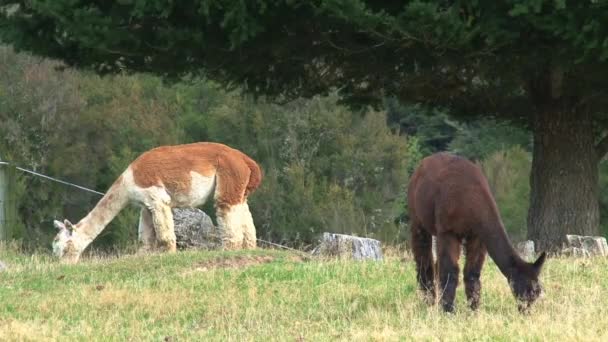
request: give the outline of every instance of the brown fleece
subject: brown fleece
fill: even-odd
[[[246,197],[257,189],[261,183],[263,176],[262,172],[258,164],[253,160],[246,155],[241,152],[243,160],[247,165],[251,172],[249,177],[249,181],[247,185],[245,195]]]
[[[453,311],[455,291],[458,284],[459,260],[462,242],[466,240],[465,289],[471,308],[476,309],[479,305],[479,299],[481,287],[480,276],[487,252],[508,281],[516,298],[531,303],[541,294],[541,289],[538,277],[546,256],[542,253],[536,263],[530,264],[521,259],[513,247],[506,233],[495,201],[487,181],[480,167],[465,159],[448,153],[438,153],[425,158],[412,175],[408,189],[408,205],[414,257],[417,265],[417,275],[419,286],[429,297],[434,298],[436,294],[431,247],[431,235],[437,236],[437,265],[439,269],[439,287],[441,291],[441,302],[445,311]]]
[[[159,185],[163,185],[171,195],[178,193],[186,193],[190,191],[191,176],[189,172],[193,171],[208,177],[217,176],[217,185],[218,189],[216,199],[218,206],[239,204],[243,202],[246,196],[253,192],[260,184],[262,176],[258,165],[253,160],[243,153],[222,144],[202,142],[190,144],[159,147],[144,153],[131,164],[134,180],[137,185],[143,188]]]

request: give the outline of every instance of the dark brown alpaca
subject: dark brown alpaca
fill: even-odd
[[[507,280],[522,312],[526,311],[542,292],[538,277],[546,257],[544,251],[535,263],[527,263],[517,254],[507,236],[497,207],[487,181],[480,168],[466,159],[447,153],[437,153],[424,159],[411,178],[408,190],[408,200],[413,250],[417,268],[418,283],[430,301],[434,302],[436,296],[431,236],[437,236],[437,263],[439,270],[439,289],[443,310],[450,312],[454,310],[454,300],[459,274],[458,260],[460,255],[462,242],[465,241],[466,261],[464,272],[465,291],[469,305],[474,311],[479,306],[481,286],[480,275],[487,251]]]

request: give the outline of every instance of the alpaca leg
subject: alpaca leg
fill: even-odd
[[[139,224],[138,229],[138,234],[139,240],[141,244],[140,251],[147,252],[153,250],[156,243],[156,233],[155,235],[153,220],[151,212],[146,208],[142,208],[140,212]]]
[[[228,250],[237,250],[242,248],[243,242],[243,226],[242,209],[240,205],[235,205],[231,206],[218,206],[216,213],[219,231],[220,231],[220,237],[223,249]]]
[[[441,299],[441,303],[445,312],[454,312],[454,304],[455,294],[458,283],[458,277],[459,271],[458,260],[460,255],[461,245],[460,239],[453,235],[444,233],[437,236],[437,251],[440,279],[439,288]]]
[[[169,252],[176,252],[176,238],[174,230],[174,225],[172,212],[170,207],[165,204],[156,204],[151,209],[155,232],[156,234],[156,240],[160,249]]]
[[[435,303],[436,293],[434,282],[434,265],[432,251],[432,239],[431,234],[426,231],[419,223],[413,223],[411,228],[412,240],[412,248],[416,264],[417,280],[420,288],[424,293],[426,302],[430,305]]]
[[[486,255],[486,247],[477,236],[472,238],[467,238],[465,247],[466,253],[466,260],[464,270],[465,291],[468,303],[471,309],[475,310],[479,307],[481,287],[480,276]]]
[[[256,230],[251,213],[248,206],[246,200],[242,205],[243,233],[243,249],[255,249],[257,245]]]
[[[226,172],[226,170],[241,170],[243,165],[241,160],[236,160],[229,158],[219,160],[221,169],[217,174],[215,194],[214,196],[215,202],[217,220],[222,247],[227,250],[235,250],[243,248],[244,238],[244,227],[248,222],[250,215],[246,202],[245,193],[250,171],[247,167],[243,172]]]

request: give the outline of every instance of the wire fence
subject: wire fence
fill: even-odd
[[[50,240],[55,233],[52,223],[52,219],[62,219],[65,213],[69,217],[76,217],[87,213],[103,193],[71,182],[46,175],[39,172],[4,161],[0,161],[0,240],[20,240],[23,245],[34,249],[48,247]]]
[[[11,170],[13,169],[25,174],[47,181],[53,182],[65,186],[99,196],[102,196],[106,193],[91,189],[86,187],[66,180],[53,177],[25,168],[19,166],[15,166],[7,162],[0,161],[0,241],[9,239],[13,233],[11,227],[15,226],[17,222],[16,212],[17,202],[9,194],[11,185],[14,181]],[[302,255],[310,255],[306,252],[276,243],[258,238],[257,241],[270,246],[287,250]]]

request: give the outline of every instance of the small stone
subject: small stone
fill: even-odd
[[[516,244],[516,248],[522,259],[523,259],[530,262],[535,258],[535,249],[534,242],[530,240],[520,242]]]
[[[358,237],[349,235],[329,233],[327,232],[323,234],[320,245],[313,251],[313,255],[317,255],[335,257],[342,259],[365,260],[382,260],[383,257],[381,247],[380,241],[374,239]]]

